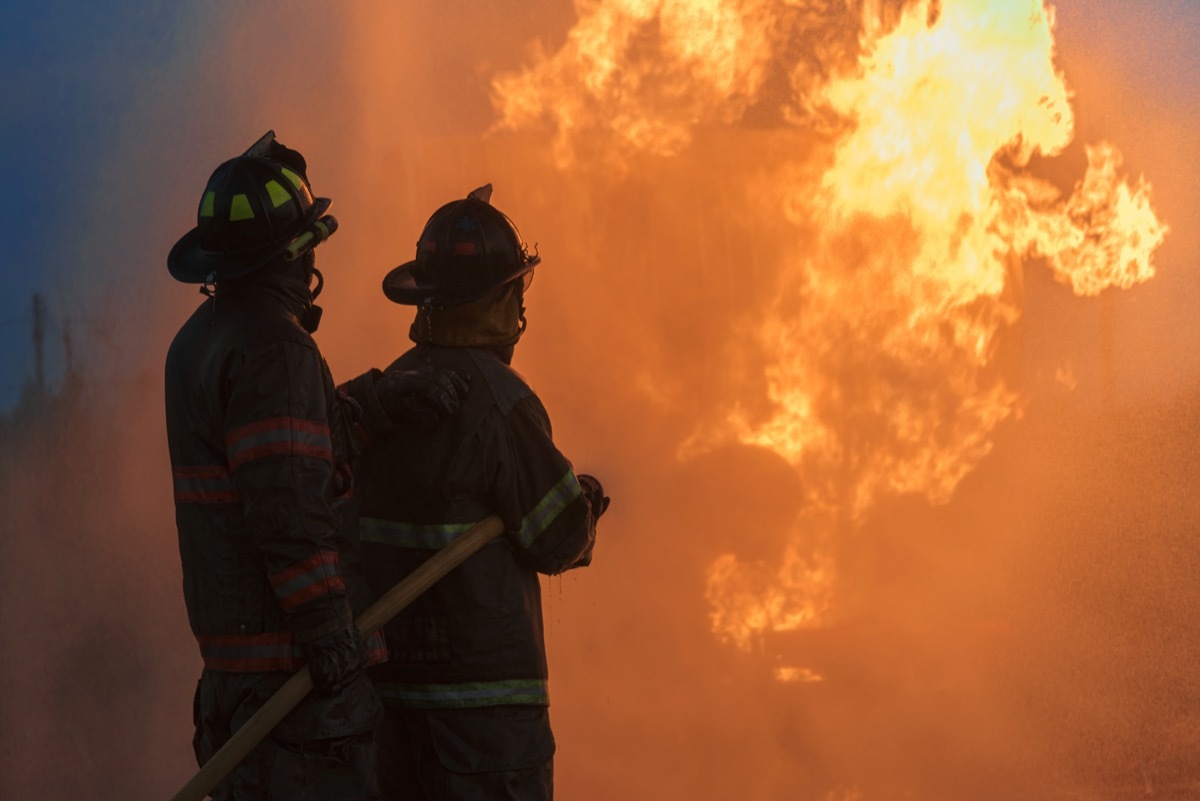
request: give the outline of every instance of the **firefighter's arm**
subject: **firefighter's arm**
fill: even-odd
[[[454,370],[424,366],[415,369],[383,371],[372,369],[340,385],[338,389],[341,400],[349,414],[360,451],[368,447],[378,438],[386,435],[400,425],[409,425],[421,428],[431,428],[457,411],[469,389],[466,379]]]
[[[226,454],[233,479],[241,495],[248,533],[262,558],[264,573],[296,639],[302,643],[316,641],[347,628],[353,622],[340,562],[337,525],[329,504],[334,465],[321,360],[315,348],[303,342],[283,341],[248,353],[231,375],[226,434]]]
[[[596,521],[602,509],[595,509],[572,466],[553,443],[549,422],[544,409],[534,396],[521,401],[510,411],[494,442],[494,500],[506,525],[507,536],[526,561],[539,572],[551,575],[590,564],[595,539]]]

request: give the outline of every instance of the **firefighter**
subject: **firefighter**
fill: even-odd
[[[180,239],[168,256],[169,273],[180,282],[199,284],[207,298],[176,335],[167,355],[165,389],[167,427],[186,609],[204,666],[194,700],[195,752],[201,765],[300,667],[309,664],[315,689],[215,790],[217,801],[314,798],[375,799],[374,730],[383,715],[380,701],[364,671],[366,663],[387,658],[379,632],[364,643],[351,620],[366,591],[358,567],[351,467],[355,446],[353,427],[370,434],[359,405],[338,393],[313,338],[321,313],[313,301],[323,285],[312,248],[335,230],[329,199],[313,197],[303,156],[279,143],[270,131],[241,156],[222,163],[212,174],[200,199],[197,225]],[[381,410],[375,428],[414,422],[427,425],[455,411],[461,386],[448,374],[426,371],[391,375],[386,382],[358,381],[359,392]]]
[[[524,295],[540,257],[529,253],[510,220],[489,203],[491,185],[436,210],[420,235],[415,259],[391,271],[383,281],[384,294],[395,303],[418,306],[409,334],[415,345],[387,368],[384,375],[435,365],[469,375],[469,392],[458,415],[435,430],[399,429],[363,455],[358,466],[365,573],[373,594],[382,593],[483,516],[498,514],[507,530],[414,601],[384,629],[391,659],[371,671],[387,710],[379,735],[380,788],[383,799],[551,799],[554,744],[548,713],[547,670],[538,573],[551,575],[590,564],[597,520],[610,502],[597,479],[577,473],[553,443],[547,412],[530,386],[510,367],[515,345],[525,330]]]

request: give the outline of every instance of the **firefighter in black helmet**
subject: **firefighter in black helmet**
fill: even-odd
[[[313,302],[322,285],[312,249],[336,230],[328,199],[313,197],[303,156],[277,142],[270,131],[241,156],[222,163],[213,173],[200,199],[197,223],[170,251],[167,268],[177,280],[200,285],[207,298],[173,339],[166,361],[166,413],[186,608],[204,666],[194,699],[195,751],[201,765],[301,666],[309,664],[316,690],[214,791],[217,800],[328,798],[375,799],[373,731],[382,716],[381,702],[362,669],[387,657],[379,632],[364,642],[352,624],[366,591],[360,573],[351,466],[362,436],[400,424],[432,424],[456,410],[463,387],[452,375],[432,371],[397,373],[386,381],[358,380],[359,394],[379,410],[373,420],[336,388],[313,339],[321,311]]]
[[[409,337],[417,344],[389,366],[387,373],[435,365],[470,375],[469,393],[459,414],[436,430],[398,430],[378,443],[359,460],[365,574],[373,593],[381,593],[477,520],[497,513],[506,523],[506,534],[474,555],[419,598],[384,629],[391,659],[371,671],[387,709],[379,735],[380,787],[383,799],[549,799],[552,795],[552,759],[555,747],[548,716],[548,672],[544,645],[538,573],[554,574],[590,563],[597,520],[609,503],[597,479],[576,473],[552,441],[548,414],[531,388],[509,366],[515,345],[525,330],[524,295],[539,259],[523,245],[511,220],[489,204],[490,185],[437,209],[420,235],[415,259],[389,272],[382,285],[393,302],[418,306]]]

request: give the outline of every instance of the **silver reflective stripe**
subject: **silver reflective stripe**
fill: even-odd
[[[581,489],[573,470],[568,470],[555,486],[550,489],[537,505],[522,521],[518,534],[518,540],[523,547],[527,547],[546,530],[562,511],[581,494]]]
[[[422,708],[451,708],[505,705],[549,705],[548,686],[546,680],[505,680],[489,682],[477,682],[450,684],[404,684],[385,682],[377,683],[377,689],[381,698],[387,703],[399,706]]]
[[[397,522],[374,518],[365,517],[360,519],[360,539],[364,542],[368,542],[406,548],[435,550],[443,548],[463,533],[471,528],[474,523],[432,524],[414,524]]]

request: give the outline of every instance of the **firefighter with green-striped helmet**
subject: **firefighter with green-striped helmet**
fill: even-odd
[[[324,283],[315,266],[315,247],[337,230],[337,220],[328,214],[332,201],[328,198],[314,197],[307,176],[307,162],[300,153],[279,143],[270,131],[240,156],[226,161],[214,170],[201,196],[196,226],[179,239],[168,255],[168,272],[180,282],[202,284],[207,294],[213,291],[217,282],[238,280],[256,273],[290,277],[309,285],[315,276],[317,284],[311,293],[315,300]],[[319,323],[320,309],[309,301],[304,308],[302,322],[312,333]]]
[[[312,250],[335,230],[328,199],[313,196],[304,158],[266,134],[241,156],[222,163],[212,174],[200,198],[196,224],[172,249],[166,262],[173,278],[201,286],[207,297],[175,336],[166,358],[166,417],[186,609],[204,667],[194,703],[196,757],[203,765],[294,671],[308,664],[316,689],[215,789],[215,799],[375,798],[374,732],[383,708],[363,668],[387,656],[378,632],[364,640],[353,625],[354,615],[367,599],[359,571],[352,463],[360,444],[355,432],[378,433],[395,424],[434,423],[457,408],[459,387],[444,375],[409,373],[359,389],[379,410],[372,421],[337,388],[312,336],[321,315],[313,301],[322,284]]]

